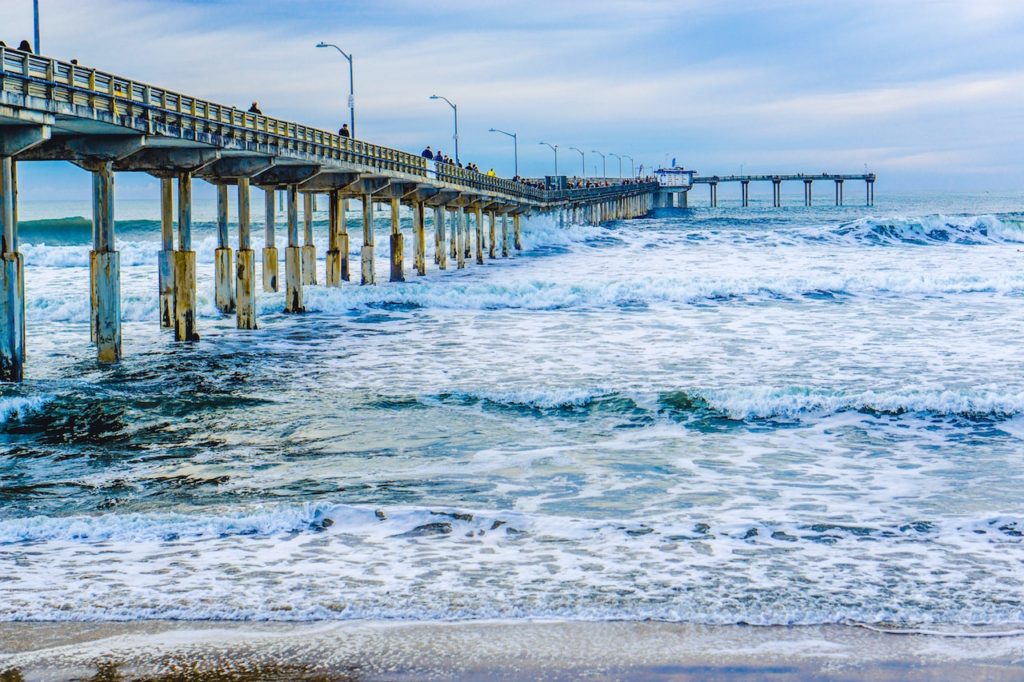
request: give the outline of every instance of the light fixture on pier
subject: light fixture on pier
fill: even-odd
[[[605,154],[596,150],[592,150],[592,152],[601,156],[602,160],[602,178],[607,178],[606,161]]]
[[[344,51],[338,46],[334,44],[329,44],[322,41],[315,46],[319,48],[333,47],[348,61],[349,67],[350,84],[348,100],[348,104],[350,111],[350,133],[352,138],[355,138],[354,90],[354,81],[353,58],[351,54]]]
[[[491,127],[488,132],[497,132],[513,138],[514,146],[514,163],[515,169],[514,176],[519,177],[518,168],[517,134],[513,132],[509,132]]]
[[[580,149],[576,147],[569,147],[569,149],[574,150],[581,154],[581,160],[582,176],[580,177],[586,178],[585,161],[585,156],[584,152]]]
[[[542,141],[538,144],[548,146],[554,153],[554,159],[555,163],[554,174],[556,177],[558,174],[558,145],[553,145],[549,143]]]
[[[432,94],[429,99],[434,100],[443,100],[453,109],[454,115],[454,136],[453,136],[455,147],[455,161],[457,166],[459,164],[458,133],[458,110],[457,105],[444,96],[439,96],[435,94]]]

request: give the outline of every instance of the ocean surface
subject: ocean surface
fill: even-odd
[[[943,627],[1024,624],[1024,195],[887,195],[879,185],[877,206],[764,206],[660,210],[643,219],[563,228],[536,216],[523,226],[524,251],[478,266],[440,272],[428,257],[428,277],[372,287],[306,288],[306,315],[284,315],[282,294],[257,293],[260,330],[245,333],[213,308],[213,205],[196,205],[194,242],[199,258],[200,343],[179,345],[157,322],[158,200],[118,204],[117,242],[121,253],[124,362],[101,367],[88,340],[88,253],[90,207],[83,202],[22,203],[29,355],[25,384],[0,386],[0,620],[236,619],[240,620],[544,618],[769,624],[861,623]],[[387,274],[387,216],[378,216],[378,276]],[[322,282],[327,215],[316,213],[319,277]],[[254,194],[254,249],[262,248],[261,197]],[[350,215],[353,264],[360,245],[356,205]]]

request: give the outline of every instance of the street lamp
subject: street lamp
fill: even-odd
[[[428,99],[435,100],[443,100],[453,109],[454,115],[454,133],[455,155],[455,159],[456,165],[459,165],[458,136],[458,112],[457,105],[453,103],[445,97],[434,94]]]
[[[543,141],[538,144],[545,145],[552,149],[554,153],[555,167],[554,175],[557,176],[558,174],[558,159],[557,155],[558,149],[558,145],[552,145]]]
[[[586,178],[585,161],[585,156],[583,151],[578,148],[574,147],[570,147],[571,150],[574,150],[581,154],[581,160],[582,176],[580,177]]]
[[[622,176],[622,158],[620,155],[613,153],[608,153],[608,156],[617,157],[619,165],[619,171],[618,176],[621,180]]]
[[[319,48],[334,47],[348,62],[349,66],[350,88],[348,100],[348,104],[350,111],[350,132],[352,139],[356,136],[355,127],[354,100],[354,82],[353,59],[352,55],[344,51],[336,45],[326,43],[322,41],[315,46]]]
[[[602,159],[602,179],[607,177],[606,165],[606,161],[605,154],[600,152],[596,150],[592,150],[591,154],[592,153],[600,155]]]
[[[630,160],[631,166],[631,177],[634,178],[636,177],[635,168],[635,162],[633,158],[631,156],[627,155],[623,155],[623,158],[626,158]]]
[[[518,162],[517,139],[517,134],[512,132],[508,132],[498,129],[494,128],[490,128],[488,132],[494,132],[501,133],[512,138],[514,143],[515,177],[519,177],[518,170]]]

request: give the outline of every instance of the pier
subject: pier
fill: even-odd
[[[235,316],[238,330],[256,329],[256,256],[251,244],[251,190],[263,189],[265,245],[261,254],[263,291],[276,292],[281,287],[275,194],[285,193],[284,311],[303,313],[303,288],[322,281],[324,286],[339,287],[352,278],[346,217],[349,200],[362,203],[359,283],[376,286],[373,204],[388,205],[391,218],[389,282],[406,280],[405,241],[398,218],[401,206],[412,208],[412,265],[417,276],[427,275],[427,216],[434,230],[434,262],[441,271],[449,267],[449,255],[457,269],[521,251],[520,222],[523,215],[549,214],[559,219],[595,223],[645,215],[653,206],[659,183],[613,181],[609,186],[569,189],[543,189],[445,164],[436,165],[418,155],[344,137],[312,127],[212,102],[72,63],[7,48],[0,49],[0,381],[21,381],[25,362],[24,261],[17,242],[17,166],[20,162],[61,160],[73,163],[93,174],[93,243],[90,255],[91,336],[100,362],[115,362],[121,358],[120,265],[115,232],[115,179],[118,172],[142,172],[160,178],[161,250],[155,267],[161,326],[171,329],[177,342],[199,339],[196,309],[196,254],[192,247],[192,182],[197,179],[217,186],[217,245],[215,259],[215,302],[222,314]],[[329,232],[323,279],[317,278],[311,207],[319,193],[327,197]],[[238,216],[236,249],[230,244],[229,205],[234,188]],[[172,209],[175,192],[178,200],[177,221]]]
[[[751,182],[770,182],[772,186],[772,206],[777,209],[782,206],[781,188],[783,182],[802,182],[804,191],[804,206],[809,207],[813,205],[812,194],[814,181],[830,183],[834,185],[835,206],[844,206],[844,183],[848,181],[863,181],[865,185],[865,206],[874,206],[874,184],[877,176],[873,173],[853,174],[760,174],[744,175],[700,176],[691,171],[683,171],[671,174],[674,183],[663,183],[656,202],[659,207],[681,207],[685,208],[689,206],[689,191],[697,184],[707,185],[709,189],[709,205],[713,208],[718,207],[718,183],[738,183],[740,187],[740,200],[743,207],[749,207],[749,190]]]

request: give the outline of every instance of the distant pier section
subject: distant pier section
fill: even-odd
[[[699,176],[695,171],[678,168],[658,169],[655,174],[659,181],[660,188],[655,205],[664,208],[689,206],[689,192],[698,184],[707,185],[709,189],[709,206],[718,207],[718,183],[739,183],[741,206],[749,207],[751,182],[770,182],[772,186],[772,204],[776,209],[782,206],[781,188],[783,182],[802,182],[804,190],[804,206],[810,207],[813,203],[813,185],[815,181],[834,184],[834,196],[835,206],[844,206],[844,183],[850,181],[863,181],[865,185],[865,205],[874,206],[874,185],[876,178],[875,173],[851,174],[764,174]]]

